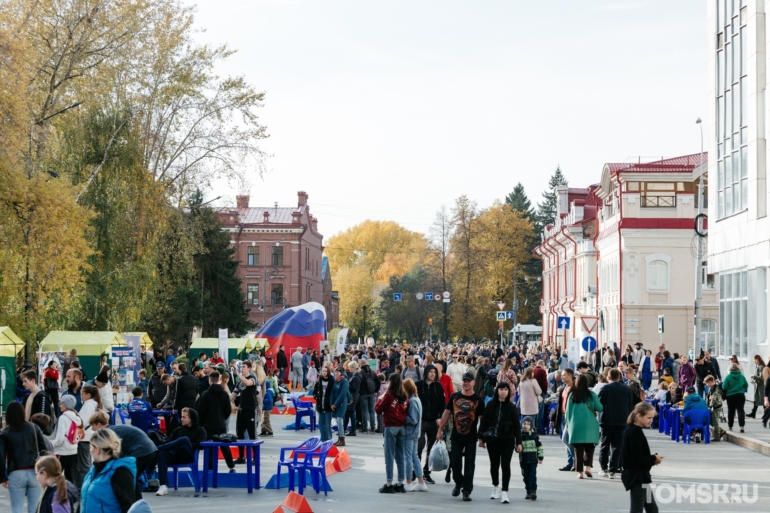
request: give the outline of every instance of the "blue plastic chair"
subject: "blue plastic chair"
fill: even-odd
[[[127,413],[125,412],[120,408],[115,408],[113,412],[113,421],[116,425],[117,423],[118,417],[121,421],[121,424],[125,425],[126,421],[129,417]]]
[[[703,435],[704,443],[710,443],[710,420],[711,414],[709,410],[690,410],[684,414],[683,430],[684,434],[684,443],[690,444],[692,433],[695,429],[702,429]]]
[[[329,451],[333,445],[333,441],[327,441],[320,444],[316,449],[302,449],[295,451],[293,462],[289,465],[289,489],[294,490],[294,475],[299,474],[298,485],[298,494],[303,495],[306,484],[306,471],[310,471],[312,485],[316,493],[320,493],[322,487],[326,497],[330,487],[326,477],[325,462]],[[318,462],[313,461],[317,456]]]
[[[195,450],[194,453],[193,461],[188,463],[170,465],[169,468],[173,473],[174,490],[178,490],[178,472],[180,468],[184,469],[189,468],[192,476],[194,488],[196,492],[200,492],[200,484],[201,482],[198,468],[199,454],[199,450]]]
[[[316,414],[314,408],[314,404],[309,402],[301,401],[293,397],[292,396],[291,400],[295,408],[296,413],[295,416],[295,431],[299,431],[301,424],[301,419],[304,417],[308,417],[310,427],[309,425],[310,433],[317,429],[316,418]]]
[[[292,479],[291,474],[291,466],[294,462],[294,456],[287,457],[287,453],[291,454],[292,450],[296,456],[296,451],[313,450],[317,448],[320,442],[320,437],[313,437],[308,439],[298,446],[292,447],[285,447],[280,449],[279,457],[276,474],[277,482],[280,486],[281,468],[282,466],[286,466],[290,474],[290,483]]]

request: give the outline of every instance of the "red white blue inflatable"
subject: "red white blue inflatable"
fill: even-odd
[[[257,333],[256,338],[266,338],[270,345],[268,353],[275,359],[277,352],[282,344],[287,357],[298,347],[320,350],[320,342],[327,339],[327,327],[325,307],[317,302],[311,302],[284,310],[267,321]]]

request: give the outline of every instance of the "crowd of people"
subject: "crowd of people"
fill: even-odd
[[[663,460],[661,456],[650,454],[643,429],[650,426],[658,403],[680,404],[684,410],[710,409],[714,441],[721,438],[722,403],[727,403],[727,426],[732,430],[736,415],[742,432],[746,416],[755,417],[763,407],[763,426],[770,416],[770,370],[759,355],[755,356],[756,372],[750,378],[756,389],[751,413],[744,412],[748,384],[735,357],[725,377],[708,351],[696,356],[694,365],[687,356],[671,355],[662,345],[655,355],[638,343],[635,348],[603,347],[574,363],[561,351],[544,345],[503,347],[499,344],[405,344],[386,347],[350,347],[340,354],[297,348],[289,355],[281,345],[274,357],[255,351],[246,359],[227,362],[219,355],[177,358],[172,350],[143,354],[143,369],[128,408],[131,424],[114,425],[114,402],[109,366],[105,365],[88,381],[76,357],[66,361],[62,370],[52,361],[40,378],[34,370],[20,369],[17,380],[19,400],[7,406],[5,427],[0,434],[0,483],[10,490],[12,513],[39,511],[121,513],[147,505],[141,501],[143,488],[162,496],[168,494],[168,467],[191,462],[201,442],[231,436],[253,439],[274,434],[269,416],[275,402],[282,402],[290,390],[314,396],[321,441],[333,440],[333,422],[337,431],[336,446],[346,446],[346,438],[375,433],[384,437],[385,484],[378,490],[384,494],[427,491],[437,476],[430,462],[433,451],[447,450],[449,466],[440,470],[446,483],[454,482],[451,495],[472,501],[477,449],[488,451],[493,500],[509,503],[513,458],[517,456],[527,501],[537,500],[537,469],[545,461],[540,435],[556,432],[564,444],[566,461],[560,470],[574,472],[577,479],[594,478],[594,449],[599,446],[597,477],[622,480],[631,497],[631,511],[657,511],[654,502],[645,502],[644,485],[650,482],[650,468]],[[246,460],[223,450],[224,461],[231,472]],[[160,433],[155,409],[165,410],[166,436]]]

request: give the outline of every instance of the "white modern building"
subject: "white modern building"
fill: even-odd
[[[719,291],[719,333],[717,350],[723,370],[730,355],[737,355],[745,372],[752,375],[754,369],[753,356],[758,353],[766,362],[770,354],[768,339],[767,270],[770,263],[770,225],[768,221],[767,155],[768,111],[766,96],[768,73],[766,13],[770,3],[763,0],[709,0],[708,5],[709,63],[708,112],[713,114],[708,119],[706,134],[709,156],[708,231],[708,272],[716,275]]]

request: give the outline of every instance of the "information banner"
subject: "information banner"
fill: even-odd
[[[113,373],[112,379],[113,391],[116,395],[115,400],[115,406],[125,410],[132,399],[131,389],[136,385],[135,377],[138,372],[138,351],[131,346],[112,346],[110,351]]]
[[[572,339],[568,340],[567,344],[568,362],[571,368],[575,369],[576,365],[580,360],[580,344],[578,339]]]

